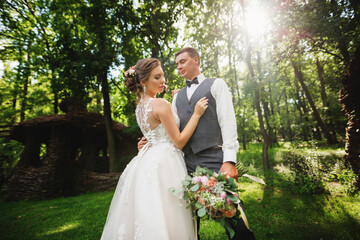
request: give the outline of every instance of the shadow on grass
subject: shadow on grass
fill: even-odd
[[[346,204],[346,201],[356,201],[348,196],[335,197],[327,194],[310,195],[308,194],[299,194],[290,180],[283,174],[278,172],[273,169],[265,171],[255,169],[262,169],[261,150],[261,145],[259,146],[254,146],[248,150],[249,152],[242,151],[239,156],[249,170],[249,173],[264,178],[267,185],[263,186],[246,180],[241,180],[241,184],[247,189],[242,199],[245,204],[245,209],[249,222],[251,228],[254,232],[258,240],[267,240],[274,239],[279,240],[298,239],[304,240],[321,239],[325,240],[332,239],[360,239],[360,218],[357,212]],[[270,149],[269,156],[272,167],[282,162],[275,162],[275,154],[279,149]]]

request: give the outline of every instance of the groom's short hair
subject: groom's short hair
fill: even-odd
[[[200,67],[200,57],[199,53],[195,48],[189,47],[184,47],[175,54],[175,58],[179,55],[185,52],[187,52],[190,56],[190,57],[194,58],[196,56],[198,57],[199,65]]]

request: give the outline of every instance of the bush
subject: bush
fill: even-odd
[[[350,195],[354,195],[357,191],[357,189],[355,185],[357,175],[351,170],[347,169],[343,169],[341,174],[338,174],[337,177],[341,185],[344,192]]]
[[[289,165],[291,172],[292,181],[293,180],[297,190],[301,193],[307,193],[312,194],[317,193],[321,193],[325,192],[325,185],[323,181],[324,175],[321,168],[320,161],[318,161],[318,155],[314,154],[307,156],[297,153],[294,151],[290,151],[288,152],[284,152],[284,158],[285,162]]]

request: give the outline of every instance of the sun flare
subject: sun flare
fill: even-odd
[[[246,25],[247,30],[249,34],[250,38],[257,39],[259,39],[267,30],[270,26],[270,23],[268,15],[265,9],[257,4],[252,4],[247,7],[245,11]]]

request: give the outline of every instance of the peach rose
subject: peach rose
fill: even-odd
[[[209,180],[207,185],[211,188],[215,185],[216,181],[217,180],[213,178]]]
[[[230,218],[234,216],[236,212],[236,208],[232,208],[234,209],[226,210],[223,212],[225,216]]]

